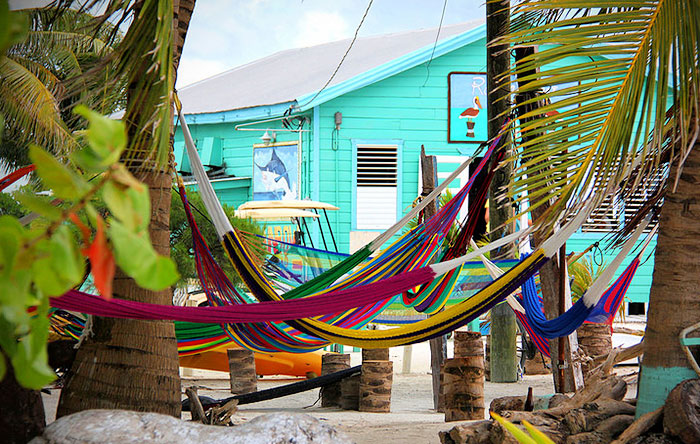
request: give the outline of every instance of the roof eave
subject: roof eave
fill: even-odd
[[[323,89],[319,95],[317,90],[296,99],[297,104],[296,111],[305,111],[335,98],[397,74],[426,62],[432,58],[436,58],[486,37],[486,29],[485,24],[458,35],[446,39],[438,43],[433,51],[433,44],[429,45],[371,69],[363,73],[332,86]]]
[[[206,124],[229,123],[236,123],[245,121],[276,117],[282,116],[291,107],[293,107],[298,103],[292,99],[291,101],[268,105],[262,105],[251,107],[223,111],[189,114],[185,112],[184,118],[188,124]]]

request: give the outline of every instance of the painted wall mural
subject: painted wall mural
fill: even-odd
[[[448,74],[448,143],[481,143],[488,140],[487,118],[487,96],[486,73],[466,72],[453,72]]]
[[[299,151],[297,142],[270,145],[254,145],[253,150],[253,200],[293,200],[298,199],[299,181]]]

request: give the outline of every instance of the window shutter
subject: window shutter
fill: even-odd
[[[388,228],[396,221],[398,167],[397,145],[357,145],[357,169],[356,173],[357,197],[356,229],[381,229]]]

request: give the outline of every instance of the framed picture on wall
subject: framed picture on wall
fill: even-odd
[[[450,72],[448,76],[448,143],[481,143],[488,141],[487,92],[487,77],[485,72]]]
[[[295,200],[299,197],[299,147],[298,142],[294,142],[284,142],[272,144],[257,144],[253,146],[253,200]]]

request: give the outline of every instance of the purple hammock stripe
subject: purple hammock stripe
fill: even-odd
[[[278,301],[268,301],[251,304],[208,307],[192,307],[170,306],[117,299],[106,300],[101,297],[73,290],[59,297],[50,298],[51,306],[98,316],[120,318],[154,320],[171,320],[204,323],[231,323],[276,322],[298,319],[333,313],[342,312],[348,309],[374,303],[392,297],[418,285],[433,280],[436,276],[431,267],[424,267],[369,284],[345,289],[306,298]]]

